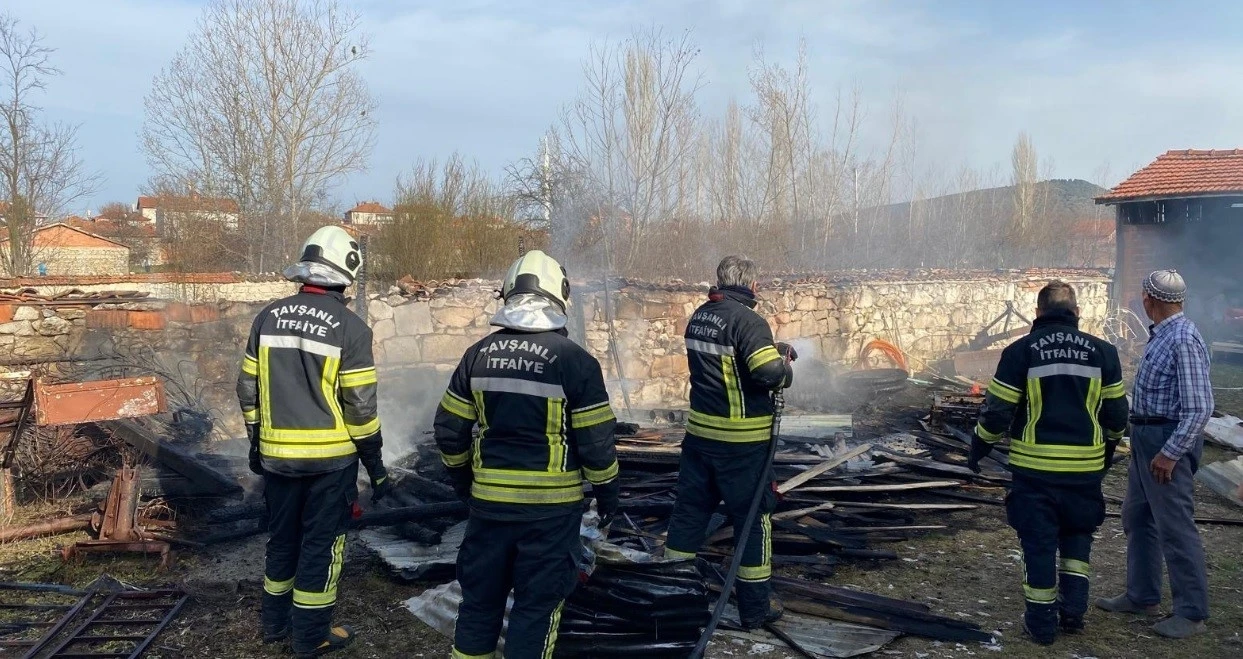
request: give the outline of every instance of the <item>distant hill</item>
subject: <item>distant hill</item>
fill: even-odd
[[[907,217],[912,211],[911,204],[915,205],[914,212],[923,216],[940,217],[966,212],[976,214],[981,218],[1007,218],[1013,215],[1014,186],[1002,186],[889,205],[876,209],[877,215],[894,219]],[[1114,215],[1109,209],[1096,205],[1092,199],[1108,191],[1098,185],[1079,179],[1051,179],[1037,183],[1036,191],[1037,198],[1043,196],[1047,203],[1043,210],[1046,215],[1075,220],[1097,219],[1112,220]]]

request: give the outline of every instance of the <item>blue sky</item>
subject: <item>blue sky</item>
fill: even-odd
[[[590,43],[623,37],[634,28],[656,24],[673,33],[689,28],[702,51],[697,61],[707,84],[699,98],[704,114],[718,114],[732,95],[747,102],[747,69],[755,43],[762,43],[770,60],[791,61],[800,37],[807,38],[815,100],[826,117],[839,87],[859,86],[868,109],[867,138],[880,141],[896,94],[901,96],[907,115],[917,118],[919,153],[925,168],[1000,167],[1004,177],[1011,147],[1018,132],[1029,131],[1042,158],[1051,160],[1057,177],[1093,179],[1107,162],[1114,182],[1170,148],[1231,148],[1243,146],[1243,88],[1238,85],[1243,44],[1233,32],[1243,18],[1243,2],[886,2],[851,0],[345,0],[361,13],[374,50],[361,71],[379,101],[377,143],[368,171],[348,178],[333,194],[343,208],[363,199],[391,200],[394,182],[419,156],[444,158],[456,150],[499,176],[505,165],[534,151],[541,135],[578,90],[581,64]],[[116,200],[132,202],[149,175],[137,141],[151,79],[185,42],[203,3],[186,0],[4,0],[3,9],[43,32],[64,75],[52,81],[42,102],[51,118],[78,124],[82,157],[104,177],[101,190],[73,213]]]

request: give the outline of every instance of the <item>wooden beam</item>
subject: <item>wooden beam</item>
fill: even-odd
[[[964,504],[905,504],[858,502],[837,502],[837,507],[844,508],[908,510],[919,511],[962,511],[979,509],[978,505]]]
[[[872,485],[834,486],[824,486],[803,488],[804,492],[830,493],[873,492],[888,492],[955,487],[963,485],[962,481],[927,481],[920,482],[897,484]]]
[[[777,493],[784,494],[814,478],[842,464],[871,450],[871,444],[865,444],[835,456],[791,478],[777,488]]]
[[[799,518],[813,513],[833,509],[836,505],[831,502],[826,502],[812,507],[804,508],[777,513],[771,515],[771,521],[780,521]]]
[[[243,489],[236,479],[220,472],[204,463],[185,449],[163,440],[148,428],[132,420],[126,419],[99,423],[100,426],[110,431],[115,436],[154,460],[179,473],[199,485],[212,491],[217,492],[219,496],[241,498]]]

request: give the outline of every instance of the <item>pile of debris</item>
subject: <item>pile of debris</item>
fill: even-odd
[[[931,532],[950,530],[945,514],[1002,504],[1002,488],[1009,481],[1004,451],[978,476],[965,467],[969,444],[963,437],[975,398],[940,398],[933,414],[913,421],[910,431],[890,433],[864,441],[854,437],[850,414],[802,414],[785,416],[774,466],[779,503],[772,517],[773,563],[782,575],[773,582],[794,617],[772,630],[783,643],[818,656],[848,656],[872,650],[903,633],[949,642],[989,642],[992,634],[972,623],[935,614],[924,605],[821,584],[843,560],[886,561],[900,558],[890,544]],[[611,631],[596,639],[578,638],[565,646],[566,656],[612,656],[666,651],[682,657],[695,641],[672,626],[658,635],[621,615],[627,607],[610,605],[601,584],[623,579],[633,609],[663,592],[652,583],[663,583],[666,590],[679,584],[682,577],[661,570],[685,570],[694,564],[669,565],[660,561],[673,504],[685,412],[654,410],[647,425],[620,424],[617,437],[622,489],[621,511],[597,549],[599,570],[580,589],[589,596],[575,598],[567,608],[568,634],[598,621]],[[465,510],[456,500],[434,447],[428,442],[404,464],[393,467],[398,483],[388,507],[363,513],[355,523],[374,527],[378,515],[387,526],[365,530],[360,537],[401,580],[451,581],[464,529]],[[717,591],[734,546],[732,525],[720,513],[713,518],[708,540],[700,552],[700,571]],[[455,590],[448,587],[409,603],[413,611],[435,627],[439,618],[451,618]],[[725,633],[751,638],[736,625],[724,624]],[[627,560],[609,559],[620,552]]]

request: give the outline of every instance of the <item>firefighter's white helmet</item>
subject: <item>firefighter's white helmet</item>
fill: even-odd
[[[539,250],[531,250],[516,260],[506,275],[501,293],[504,300],[508,301],[512,296],[520,294],[535,294],[548,299],[556,304],[564,311],[568,305],[570,289],[569,281],[565,269],[556,260]]]
[[[354,281],[362,264],[362,257],[358,241],[340,226],[330,225],[316,230],[305,242],[300,261],[326,265],[348,278],[350,284]]]

